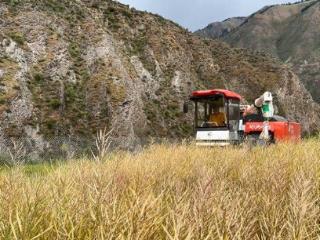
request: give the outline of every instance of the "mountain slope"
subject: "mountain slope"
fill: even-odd
[[[284,66],[262,54],[254,54],[248,50],[234,49],[221,42],[200,39],[175,24],[159,16],[137,11],[126,6],[112,1],[90,1],[27,0],[0,2],[1,27],[0,42],[0,142],[1,149],[12,146],[13,141],[23,142],[30,152],[51,153],[76,151],[78,147],[84,148],[88,146],[99,129],[113,129],[112,136],[113,145],[125,148],[134,148],[144,143],[150,138],[178,138],[190,136],[192,132],[192,114],[184,116],[181,112],[182,105],[193,89],[214,88],[226,88],[239,92],[250,102],[265,90],[270,90],[278,94],[280,112],[290,118],[303,122],[306,134],[319,128],[319,106],[312,102],[311,97],[300,83],[296,75]]]
[[[299,4],[272,6],[268,7],[261,11],[254,14],[246,20],[246,22],[224,37],[225,41],[235,47],[240,47],[267,52],[280,59],[284,62],[292,66],[294,70],[299,76],[306,87],[311,93],[315,101],[320,102],[320,33],[319,29],[320,23],[320,1],[316,0],[314,1],[307,1]]]
[[[217,38],[221,38],[228,34],[229,33],[234,29],[242,24],[246,19],[246,17],[233,17],[235,18],[230,18],[225,20],[221,22],[215,22],[210,24],[206,27],[203,29],[196,31],[195,34],[200,36],[203,37],[216,39]]]

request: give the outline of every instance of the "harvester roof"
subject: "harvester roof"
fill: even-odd
[[[234,92],[228,90],[218,89],[215,89],[211,90],[204,90],[196,91],[192,92],[192,98],[201,98],[212,97],[218,95],[224,95],[225,98],[230,99],[234,99],[241,100],[242,98],[240,95]]]

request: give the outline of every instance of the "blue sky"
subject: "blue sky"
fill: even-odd
[[[118,1],[129,5],[139,10],[146,10],[150,12],[157,13],[180,24],[180,25],[193,31],[206,26],[210,23],[216,21],[221,21],[229,17],[242,16],[247,16],[258,10],[264,6],[269,5],[282,3],[293,2],[289,0],[284,1],[282,0],[120,0]]]

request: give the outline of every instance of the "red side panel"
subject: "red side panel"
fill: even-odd
[[[245,134],[250,134],[258,132],[262,132],[263,128],[263,122],[247,122],[245,125]]]
[[[270,130],[274,135],[275,140],[278,141],[289,141],[287,140],[294,141],[299,141],[301,138],[301,126],[299,123],[291,122],[269,122]],[[263,128],[263,122],[249,122],[245,124],[245,134],[247,135],[253,133],[258,133],[262,132]]]
[[[289,125],[289,132],[290,140],[298,141],[301,140],[301,132],[302,132],[301,128],[301,124],[294,122],[290,122]]]
[[[289,128],[289,122],[273,122],[269,124],[272,126],[272,132],[274,133],[274,137],[276,141],[280,141],[283,140],[285,141],[290,139]]]

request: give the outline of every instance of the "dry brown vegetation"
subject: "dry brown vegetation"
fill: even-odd
[[[109,155],[103,163],[86,160],[76,161],[31,171],[25,166],[0,171],[0,239],[7,239],[316,239],[319,234],[319,225],[320,211],[319,204],[320,144],[320,140],[308,140],[298,145],[283,144],[266,148],[247,149],[243,148],[213,149],[198,148],[186,144],[171,146],[165,144],[152,146],[137,154],[119,153]]]

